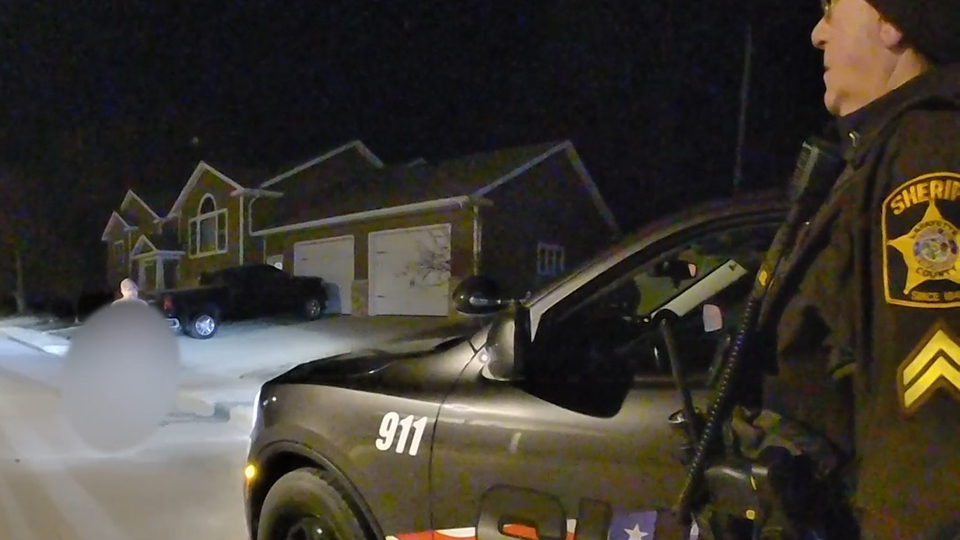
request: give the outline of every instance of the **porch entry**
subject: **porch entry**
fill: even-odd
[[[130,276],[137,281],[139,287],[143,292],[176,288],[179,280],[179,263],[185,251],[170,249],[157,249],[156,243],[162,239],[152,240],[146,236],[142,236],[131,251],[130,262],[131,260]]]
[[[179,280],[179,269],[180,257],[176,255],[161,255],[154,253],[148,253],[134,258],[131,270],[131,275],[143,292],[176,288]]]

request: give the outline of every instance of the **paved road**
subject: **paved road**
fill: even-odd
[[[0,337],[0,538],[23,540],[165,540],[187,538],[218,540],[247,540],[243,517],[241,487],[246,435],[241,428],[214,417],[205,418],[186,412],[173,413],[143,449],[120,456],[103,456],[87,451],[76,439],[57,410],[58,398],[56,383],[59,360]]]

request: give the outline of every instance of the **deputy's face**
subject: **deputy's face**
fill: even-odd
[[[887,92],[891,68],[889,62],[890,53],[881,38],[881,29],[884,23],[879,13],[864,0],[822,0],[824,15],[812,31],[811,39],[814,46],[823,51],[824,79],[825,87],[824,102],[830,114],[842,116],[853,112],[880,97]]]

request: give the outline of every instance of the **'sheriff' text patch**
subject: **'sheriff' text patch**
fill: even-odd
[[[886,302],[890,304],[923,308],[960,308],[960,226],[960,174],[940,172],[920,176],[901,185],[884,200],[881,221],[883,244],[883,277]]]
[[[900,366],[898,376],[898,383],[901,408],[907,416],[914,413],[940,389],[960,399],[960,344],[947,326],[942,321],[938,321]]]

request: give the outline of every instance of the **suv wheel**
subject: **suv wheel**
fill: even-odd
[[[270,489],[264,501],[260,517],[257,536],[258,540],[365,540],[365,535],[359,520],[341,491],[325,473],[315,468],[302,468],[283,475]]]
[[[219,328],[219,322],[214,314],[204,312],[200,312],[193,316],[189,324],[186,329],[190,336],[196,339],[210,339],[216,334]]]

